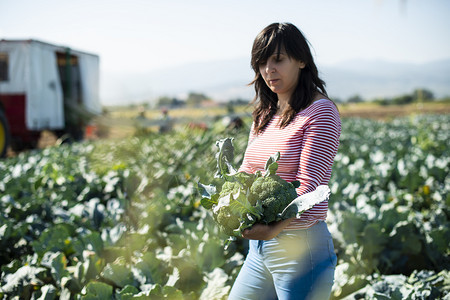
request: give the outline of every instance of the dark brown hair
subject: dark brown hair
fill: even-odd
[[[256,94],[252,102],[255,106],[253,113],[254,129],[256,133],[262,132],[266,126],[277,112],[278,97],[266,84],[260,72],[259,68],[261,64],[267,61],[270,56],[284,48],[289,58],[305,63],[305,68],[301,70],[298,82],[296,88],[290,98],[287,107],[281,112],[280,127],[282,128],[288,125],[293,119],[298,112],[309,106],[312,102],[316,93],[319,92],[327,96],[325,88],[325,82],[318,77],[318,70],[315,64],[309,47],[309,43],[300,30],[292,24],[288,23],[273,23],[262,30],[255,39],[252,47],[251,66],[255,73],[255,79],[249,84],[254,86]]]

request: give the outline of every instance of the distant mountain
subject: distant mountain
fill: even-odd
[[[102,97],[108,105],[110,103],[136,102],[151,99],[155,99],[161,96],[168,96],[172,97],[186,95],[190,92],[196,92],[203,93],[218,101],[224,101],[235,98],[248,98],[252,97],[252,88],[246,85],[253,79],[253,72],[250,67],[249,59],[239,58],[241,59],[206,62],[188,64],[161,70],[144,73],[123,74],[125,73],[115,74],[109,73],[103,74],[102,89]]]
[[[397,96],[410,93],[417,88],[425,88],[431,91],[438,97],[450,95],[450,59],[421,64],[411,64],[380,61],[350,61],[331,66],[324,66],[320,68],[322,77],[326,81],[328,90],[330,95],[344,99],[356,94],[360,95],[363,99],[371,99],[379,97],[384,97]]]
[[[102,102],[107,105],[147,101],[163,96],[179,97],[193,91],[203,93],[218,101],[224,101],[238,98],[251,99],[254,93],[253,88],[246,85],[253,80],[253,72],[250,67],[249,58],[238,58],[238,59],[187,64],[162,70],[138,74],[114,73],[101,74],[102,78],[101,87]],[[329,95],[344,100],[354,95],[359,95],[363,98],[368,100],[380,97],[389,97],[410,93],[417,88],[425,88],[430,90],[438,97],[450,95],[450,59],[421,64],[412,64],[381,61],[349,61],[333,65],[319,65],[320,75],[326,82]]]

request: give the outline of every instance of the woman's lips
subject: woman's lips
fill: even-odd
[[[269,80],[269,83],[272,85],[279,81],[278,79],[273,79]]]

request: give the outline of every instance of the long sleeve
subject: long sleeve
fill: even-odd
[[[296,178],[301,184],[297,191],[299,195],[314,191],[319,184],[327,184],[330,176],[333,162],[338,149],[341,126],[340,119],[337,110],[331,107],[321,108],[315,110],[305,125],[302,138],[302,145],[300,156],[300,161],[298,171]]]

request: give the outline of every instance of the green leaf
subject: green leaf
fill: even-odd
[[[104,260],[97,255],[98,254],[94,254],[88,256],[83,263],[82,267],[82,269],[80,265],[80,271],[84,272],[77,278],[82,282],[87,282],[92,279],[94,279],[99,275],[105,264]]]
[[[103,206],[98,198],[94,198],[89,200],[89,201],[85,203],[85,206],[89,214],[91,221],[93,225],[96,229],[100,228],[105,217]]]
[[[48,284],[50,285],[45,285],[41,287],[40,292],[41,290],[41,296],[36,300],[51,300],[56,299],[57,295],[57,293],[56,288],[52,285]]]
[[[361,237],[361,242],[363,249],[363,256],[366,258],[371,259],[380,254],[384,250],[389,238],[387,234],[383,232],[382,228],[379,223],[368,223],[365,227]]]
[[[2,224],[4,225],[0,226],[0,241],[2,242],[8,240],[12,232],[12,230],[10,224]]]
[[[1,266],[1,272],[5,274],[15,273],[17,270],[23,266],[23,262],[20,260],[17,259],[13,260],[9,263],[5,265]]]
[[[231,286],[227,284],[228,278],[228,274],[226,274],[224,270],[220,268],[215,268],[211,273],[206,274],[207,282],[207,286],[202,292],[200,299],[225,299],[228,295],[230,291]]]
[[[41,261],[41,265],[45,266],[49,268],[50,268],[51,272],[52,275],[58,285],[61,283],[61,279],[64,277],[69,275],[69,272],[66,270],[67,262],[66,256],[63,253],[59,252],[46,252],[43,256],[43,257]]]
[[[102,277],[112,282],[117,286],[122,288],[123,287],[127,285],[131,285],[135,282],[134,281],[131,271],[128,267],[122,265],[112,264],[107,264],[103,270],[101,274]]]
[[[201,184],[199,181],[198,185],[198,189],[202,196],[203,197],[210,199],[211,199],[211,196],[217,193],[217,190],[215,186],[213,185],[207,185]]]
[[[234,179],[240,183],[244,188],[250,188],[256,177],[256,175],[254,174],[250,174],[243,172],[239,172],[234,175]]]
[[[357,243],[361,234],[361,233],[364,228],[367,220],[360,215],[352,213],[348,211],[343,211],[342,221],[338,225],[339,231],[342,232],[346,244],[350,244]]]
[[[430,238],[431,236],[433,246],[437,248],[439,252],[443,254],[445,253],[450,254],[450,251],[448,243],[450,240],[450,229],[447,227],[442,227],[438,228],[432,229],[429,233]]]
[[[139,293],[139,289],[134,286],[128,285],[126,285],[123,289],[119,291],[120,296],[121,295],[126,294],[135,294]]]
[[[182,291],[174,287],[170,286],[164,286],[162,292],[166,299],[177,300],[184,300],[183,293]]]
[[[108,263],[115,261],[117,258],[129,256],[130,252],[126,246],[111,246],[109,247],[105,247],[103,251],[101,253],[103,259],[104,257],[105,262]]]
[[[392,207],[388,206],[391,204],[383,204],[380,209],[381,213],[381,217],[380,222],[381,223],[383,228],[384,228],[388,231],[391,231],[398,222],[404,221],[408,219],[408,214],[409,216],[410,212],[407,208],[402,206],[401,207],[395,206],[397,207]],[[387,209],[385,208],[388,207]]]
[[[263,215],[263,211],[262,206],[256,206],[258,205],[253,206],[248,200],[248,197],[240,190],[235,194],[230,194],[230,202],[229,206],[231,210],[234,214],[238,214],[239,216],[244,217],[249,213],[253,215],[257,220]]]
[[[210,237],[207,241],[203,241],[195,245],[190,244],[190,248],[196,247],[191,251],[196,253],[191,254],[198,265],[203,271],[212,271],[214,268],[222,266],[225,263],[226,259],[223,254],[223,246],[220,240]]]
[[[201,204],[204,208],[209,209],[215,204],[217,204],[217,202],[219,195],[217,192],[216,187],[213,185],[204,185],[199,182],[198,185],[198,189],[201,195],[202,195]]]
[[[86,287],[86,294],[81,297],[82,300],[87,300],[106,299],[112,299],[113,293],[113,288],[112,286],[102,282],[89,282],[87,286]]]
[[[152,288],[149,293],[150,299],[163,299],[163,295],[162,286],[159,284],[155,284]]]
[[[32,242],[32,246],[35,252],[40,256],[49,251],[56,252],[61,251],[68,255],[72,253],[73,249],[71,243],[72,238],[71,237],[74,229],[71,225],[65,224],[59,224],[52,227],[45,229],[39,238],[39,239]]]
[[[320,185],[313,191],[298,197],[293,200],[279,215],[279,219],[287,219],[293,217],[299,217],[305,211],[311,208],[315,205],[319,203],[329,199],[330,193],[330,188],[326,185]]]
[[[234,149],[231,138],[227,138],[216,141],[216,146],[220,149],[216,155],[217,165],[217,171],[215,175],[216,178],[227,178],[229,173],[234,174],[237,172],[232,165],[234,158]]]
[[[172,234],[168,234],[166,238],[167,243],[172,249],[174,253],[177,253],[183,249],[186,248],[186,238],[184,234],[180,234],[178,233]]]
[[[80,281],[78,277],[73,277],[67,276],[69,277],[65,277],[61,278],[61,287],[68,290],[70,295],[70,293],[74,293],[74,294],[78,293],[82,290],[83,286]],[[80,263],[79,263],[80,265],[82,264]]]
[[[78,257],[82,257],[84,251],[87,250],[92,251],[96,253],[101,253],[103,249],[103,241],[99,232],[87,230],[87,233],[81,233],[79,234],[79,238],[73,241],[72,243],[75,253]]]
[[[276,153],[269,157],[265,165],[265,172],[266,170],[265,176],[275,175],[278,168],[278,164],[277,162],[280,158],[280,152],[276,152]]]
[[[116,293],[116,294],[120,295],[120,298],[118,299],[124,300],[133,299],[133,296],[139,293],[139,289],[134,286],[130,285],[126,285],[123,289]]]
[[[396,248],[400,248],[404,254],[419,254],[422,249],[422,239],[415,224],[410,223],[407,221],[403,221],[398,223],[390,234],[391,241]]]
[[[203,284],[203,276],[202,272],[193,260],[188,251],[182,250],[177,256],[172,258],[172,263],[174,266],[174,270],[177,269],[179,273],[179,277],[174,285],[170,285],[178,288],[184,291],[191,290],[195,290],[200,288]],[[175,277],[176,275],[176,271],[174,271]],[[169,287],[169,284],[164,285]]]
[[[23,291],[27,289],[33,284],[43,284],[43,280],[47,278],[46,277],[47,269],[39,267],[27,266],[23,266],[17,270],[14,274],[8,274],[2,278],[2,282],[6,282],[7,283],[0,287],[2,292],[7,294],[20,295]]]
[[[104,241],[104,245],[113,245],[115,244],[120,240],[127,230],[126,225],[123,223],[119,223],[112,227],[103,228],[101,236],[103,241]]]
[[[80,290],[80,291],[72,292],[68,289],[63,287],[60,292],[59,299],[60,300],[71,300],[72,298],[72,293],[77,294],[79,294],[81,289]],[[77,299],[81,299],[81,296],[79,295]]]

